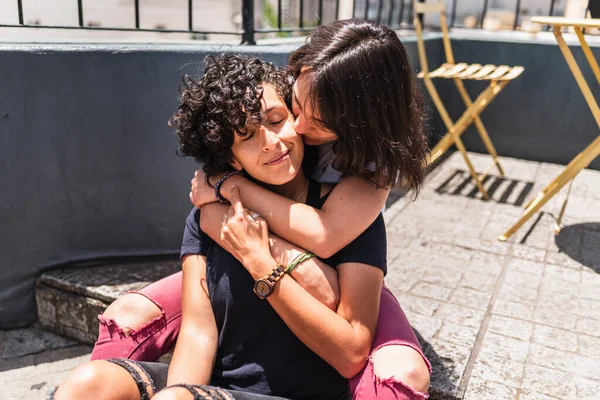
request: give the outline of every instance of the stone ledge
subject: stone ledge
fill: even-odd
[[[56,270],[44,274],[39,277],[36,284],[36,297],[39,321],[44,328],[49,330],[86,343],[94,343],[98,336],[98,322],[97,315],[103,312],[109,304],[119,297],[130,291],[139,290],[151,283],[181,270],[180,260],[160,260],[156,261],[133,262],[110,265],[104,265]]]

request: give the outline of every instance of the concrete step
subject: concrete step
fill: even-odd
[[[180,270],[181,266],[180,260],[158,260],[157,259],[104,265],[89,266],[56,270],[48,272],[40,276],[36,283],[36,294],[38,317],[41,324],[45,329],[85,343],[94,343],[98,335],[98,321],[97,316],[111,303],[117,298],[130,291],[140,289],[151,283]]]

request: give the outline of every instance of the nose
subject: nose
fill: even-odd
[[[304,134],[303,129],[303,123],[300,116],[299,116],[295,118],[293,127],[297,134],[303,135]]]
[[[263,139],[263,151],[269,151],[273,149],[279,142],[279,138],[275,132],[263,126],[261,126],[262,135]]]

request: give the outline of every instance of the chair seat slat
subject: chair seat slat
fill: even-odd
[[[459,73],[466,69],[469,65],[470,64],[464,63],[460,63],[455,65],[451,68],[445,72],[443,73],[443,77],[446,78],[452,78],[456,76]]]
[[[499,79],[502,80],[512,80],[516,78],[521,75],[524,71],[524,67],[520,66],[515,66],[508,72],[503,76]]]
[[[494,71],[487,76],[481,79],[490,80],[497,80],[501,78],[504,75],[511,69],[509,66],[503,65],[502,66],[498,66]]]
[[[454,66],[453,64],[443,64],[443,65],[428,74],[428,77],[432,78],[440,76],[444,75],[443,74]]]
[[[483,78],[493,71],[496,67],[496,66],[489,64],[484,66],[478,71],[478,72],[469,77],[469,79],[481,79]]]
[[[455,76],[454,78],[463,79],[469,79],[471,75],[480,70],[482,66],[479,64],[473,64],[468,66],[465,70]]]

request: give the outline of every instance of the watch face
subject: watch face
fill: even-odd
[[[256,280],[254,287],[254,292],[260,297],[264,299],[265,298],[270,294],[272,290],[272,286],[265,280]]]

